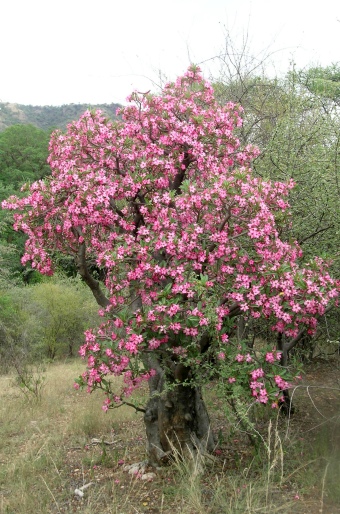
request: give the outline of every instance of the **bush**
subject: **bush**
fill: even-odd
[[[46,357],[50,359],[75,356],[84,338],[84,332],[98,317],[97,312],[98,308],[90,292],[79,279],[57,278],[40,283],[30,288],[30,301],[28,309],[31,316],[36,319],[36,341],[33,346],[34,355]]]
[[[29,334],[28,327],[29,326],[28,313],[24,311],[21,295],[16,293],[20,291],[20,288],[15,287],[10,290],[0,292],[0,370],[5,373],[11,368],[18,359],[22,362],[27,360],[30,348]]]
[[[50,359],[71,357],[77,355],[77,350],[83,341],[85,328],[98,322],[97,306],[90,292],[79,279],[69,279],[61,277],[55,277],[27,287],[15,287],[0,294],[0,348],[1,372],[7,372],[10,367],[16,368],[19,361],[20,365]]]

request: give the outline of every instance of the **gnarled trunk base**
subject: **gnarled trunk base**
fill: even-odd
[[[214,438],[210,429],[210,420],[202,396],[200,388],[195,388],[179,384],[171,390],[161,392],[163,380],[159,378],[150,383],[151,396],[148,402],[144,418],[146,428],[149,465],[158,467],[166,463],[174,453],[181,456],[193,456],[198,453],[212,452],[215,446]]]

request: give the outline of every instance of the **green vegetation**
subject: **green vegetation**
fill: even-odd
[[[244,122],[239,131],[239,136],[243,144],[251,143],[259,146],[261,153],[252,165],[259,177],[280,181],[294,180],[295,186],[290,195],[289,200],[293,217],[291,226],[285,223],[285,217],[277,220],[284,238],[298,241],[304,253],[305,262],[316,254],[332,261],[332,275],[339,277],[339,260],[338,239],[340,231],[340,217],[339,202],[340,198],[339,179],[340,168],[339,151],[340,145],[339,80],[339,65],[298,70],[293,66],[284,78],[268,79],[260,63],[248,60],[246,53],[232,51],[232,47],[225,54],[220,77],[215,83],[215,90],[221,102],[232,101],[242,105]],[[301,340],[297,353],[305,358],[324,353],[315,348],[324,346],[327,340],[335,341],[334,352],[338,346],[339,315],[337,310],[333,310],[320,321],[318,335],[312,339],[308,336]],[[272,337],[266,326],[258,327],[256,335],[267,339]]]
[[[97,307],[89,290],[79,279],[73,279],[58,277],[53,277],[42,281],[28,287],[16,286],[0,291],[0,332],[1,336],[0,355],[0,373],[14,367],[19,375],[27,374],[27,367],[57,358],[61,359],[75,356],[83,340],[83,333],[89,327],[98,323]]]
[[[229,100],[242,104],[244,111],[244,123],[240,131],[240,138],[244,144],[251,143],[258,145],[262,154],[254,161],[254,169],[260,177],[281,181],[293,179],[296,185],[289,197],[293,215],[293,229],[289,228],[288,237],[299,241],[307,258],[316,255],[338,259],[338,247],[337,240],[340,227],[339,204],[339,175],[340,171],[339,148],[340,140],[339,91],[339,66],[298,71],[294,68],[282,79],[273,79],[247,72],[247,68],[240,61],[233,66],[234,73],[228,73],[228,67],[215,86],[221,102]],[[334,266],[334,271],[338,274],[338,261]]]
[[[13,125],[0,133],[0,202],[13,194],[22,196],[21,188],[24,184],[33,182],[42,179],[51,172],[47,163],[48,149],[50,134],[31,125]],[[0,259],[6,266],[1,268],[0,275],[0,282],[5,275],[9,279],[20,276],[25,281],[33,277],[20,265],[20,257],[23,253],[25,239],[23,235],[13,230],[13,216],[5,211],[0,211],[0,242],[1,248]]]
[[[49,138],[50,134],[31,125],[13,125],[0,133],[0,176],[3,187],[11,187],[16,190],[24,183],[31,182],[42,179],[45,175],[50,173],[50,169],[47,163]]]

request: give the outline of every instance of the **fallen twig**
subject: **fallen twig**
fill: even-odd
[[[84,490],[91,486],[91,485],[95,485],[93,484],[95,483],[91,482],[80,487],[75,489],[74,494],[80,497],[81,499],[84,495]]]

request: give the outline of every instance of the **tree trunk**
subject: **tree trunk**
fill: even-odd
[[[214,439],[210,427],[210,420],[202,396],[200,388],[179,384],[170,390],[163,390],[164,380],[162,374],[158,374],[149,380],[150,392],[150,398],[147,405],[144,418],[147,437],[147,448],[149,465],[156,467],[163,465],[175,454],[185,457],[192,457],[199,453],[212,452],[215,446]]]
[[[295,413],[295,407],[294,407],[291,399],[288,390],[282,390],[282,394],[283,398],[279,404],[280,410],[284,415],[289,416]],[[280,363],[283,367],[288,367],[288,355],[289,351],[288,344],[283,341],[283,337],[282,333],[278,333],[278,337],[277,341],[278,343],[278,350],[282,352],[281,356]]]

